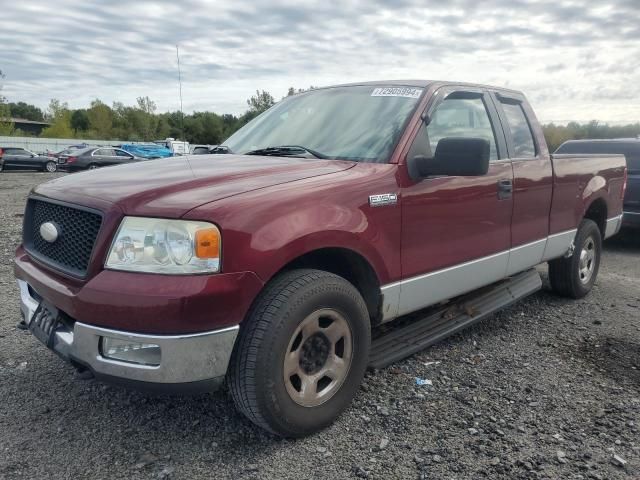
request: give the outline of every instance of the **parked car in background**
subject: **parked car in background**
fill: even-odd
[[[596,139],[592,140],[572,140],[565,142],[554,153],[571,154],[623,154],[626,158],[628,173],[627,186],[623,208],[623,227],[629,227],[640,228],[640,139]]]
[[[55,172],[57,168],[56,160],[50,157],[36,154],[23,148],[13,147],[0,147],[0,170],[31,170],[38,171]]]
[[[218,147],[218,145],[207,145],[201,144],[199,145],[191,145],[190,148],[189,153],[192,155],[203,155],[210,154],[212,150]]]
[[[145,159],[136,156],[122,149],[113,147],[91,147],[70,152],[59,156],[57,160],[59,169],[64,171],[71,172],[82,170],[86,170],[141,161]]]
[[[173,138],[167,138],[164,140],[158,140],[153,143],[163,146],[167,148],[175,155],[184,155],[189,154],[190,150],[189,142],[177,140]]]

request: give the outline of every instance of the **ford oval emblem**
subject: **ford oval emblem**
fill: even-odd
[[[42,238],[46,241],[50,243],[54,243],[58,238],[60,233],[55,223],[49,222],[41,224],[39,231]]]

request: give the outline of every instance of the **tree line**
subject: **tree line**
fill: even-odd
[[[633,124],[615,126],[600,122],[595,119],[587,123],[581,124],[577,122],[570,122],[566,125],[556,125],[553,123],[543,125],[543,131],[550,151],[553,152],[564,142],[568,140],[579,139],[598,139],[621,138],[640,138],[640,121]]]
[[[241,115],[221,114],[207,111],[197,112],[183,116],[180,111],[157,113],[157,105],[147,96],[137,98],[136,105],[126,105],[116,101],[110,106],[98,99],[92,101],[88,108],[70,109],[66,103],[53,98],[45,111],[24,102],[10,103],[1,94],[3,74],[0,70],[0,135],[26,136],[6,120],[12,117],[36,121],[46,121],[52,123],[40,135],[45,138],[99,139],[125,141],[151,141],[170,137],[183,139],[196,144],[220,144],[239,128],[273,105],[276,99],[268,92],[261,90],[247,100],[247,111]],[[614,126],[593,120],[587,123],[570,122],[566,125],[545,124],[542,129],[551,152],[564,142],[570,139],[601,138],[635,138],[640,136],[640,122],[622,126]],[[307,89],[288,88],[288,96],[316,88],[312,86]]]
[[[135,105],[125,105],[120,102],[115,102],[110,106],[98,99],[92,101],[88,108],[70,109],[67,103],[53,98],[45,111],[24,102],[0,104],[0,120],[13,117],[29,120],[50,122],[50,126],[44,129],[40,136],[46,138],[64,138],[133,141],[151,141],[168,137],[181,138],[185,137],[188,142],[199,144],[219,144],[239,128],[275,103],[274,99],[267,91],[258,92],[247,101],[249,109],[240,116],[203,111],[185,115],[178,111],[162,113],[157,113],[157,105],[147,96],[137,98]],[[23,136],[27,135],[7,121],[0,123],[0,134],[6,135]]]

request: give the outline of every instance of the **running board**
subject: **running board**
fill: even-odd
[[[380,369],[422,350],[473,324],[539,290],[543,286],[538,272],[533,269],[508,278],[500,282],[453,300],[446,304],[411,314],[379,327],[378,332],[374,332],[368,368]]]

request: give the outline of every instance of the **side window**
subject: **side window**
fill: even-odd
[[[104,148],[96,151],[94,155],[99,156],[106,156],[108,157],[115,156],[113,151],[112,149]]]
[[[115,151],[116,156],[120,157],[124,157],[131,158],[132,156],[128,153],[123,150],[117,149]]]
[[[443,138],[453,137],[482,138],[490,142],[490,160],[498,160],[495,136],[486,107],[482,98],[456,98],[455,92],[442,102],[431,115],[431,121],[425,130],[432,155],[435,151],[438,141]]]
[[[536,154],[533,136],[524,112],[519,103],[511,103],[501,102],[502,108],[506,116],[507,122],[513,141],[515,158],[524,158],[535,157]]]

